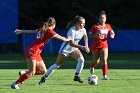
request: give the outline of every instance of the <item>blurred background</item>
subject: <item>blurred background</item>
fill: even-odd
[[[100,10],[105,10],[107,14],[107,23],[111,24],[112,27],[116,34],[116,37],[113,39],[108,38],[109,47],[109,51],[112,52],[129,52],[133,53],[140,52],[140,20],[139,22],[140,15],[139,10],[140,12],[140,1],[138,0],[0,0],[0,52],[3,53],[23,53],[23,52],[28,45],[35,39],[35,35],[31,35],[23,34],[17,36],[14,34],[14,30],[18,28],[21,29],[38,29],[41,23],[42,22],[46,21],[47,18],[51,16],[55,18],[57,23],[55,30],[57,33],[63,36],[66,36],[67,31],[65,28],[68,22],[74,18],[74,16],[79,15],[83,16],[86,20],[86,24],[85,28],[87,29],[88,34],[89,30],[93,24],[97,22],[97,18],[96,18]],[[57,41],[59,40],[52,39],[45,47],[43,51],[43,53],[58,53],[62,41]],[[89,39],[89,47],[90,45],[91,39]],[[81,41],[80,44],[83,44],[83,41]]]

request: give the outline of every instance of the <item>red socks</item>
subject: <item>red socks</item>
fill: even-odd
[[[19,84],[26,80],[30,77],[27,73],[24,74],[14,83]]]
[[[107,75],[108,69],[108,64],[103,64],[102,67],[103,76]],[[93,68],[94,67],[95,68],[97,64],[94,64],[92,61],[91,63],[91,67]]]
[[[103,64],[102,66],[103,76],[107,75],[108,69],[108,65],[107,64]]]
[[[37,69],[36,68],[35,75],[40,75],[40,71],[41,70]]]
[[[43,75],[45,73],[39,69],[36,69],[35,75]]]

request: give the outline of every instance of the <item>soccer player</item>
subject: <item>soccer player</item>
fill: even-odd
[[[29,46],[28,47],[25,51],[24,56],[26,60],[28,69],[28,71],[22,75],[21,76],[20,78],[16,80],[17,81],[11,84],[11,88],[15,89],[19,89],[19,86],[17,85],[21,84],[30,77],[38,73],[38,75],[41,71],[44,75],[45,74],[47,70],[46,71],[46,67],[43,60],[42,59],[41,55],[40,55],[45,44],[48,43],[49,39],[54,38],[58,39],[59,40],[66,41],[66,42],[70,40],[71,39],[68,39],[57,34],[54,30],[56,23],[55,19],[53,17],[49,17],[47,21],[48,22],[45,22],[43,26],[40,28],[36,30],[21,30],[17,29],[15,32],[16,34],[27,33],[35,33],[37,34],[36,38],[33,43]]]
[[[80,77],[80,74],[84,66],[84,58],[82,54],[79,49],[83,49],[84,50],[88,53],[90,51],[88,47],[88,40],[86,30],[84,27],[85,25],[85,19],[81,16],[76,16],[72,21],[68,23],[67,28],[69,29],[67,34],[67,38],[74,40],[71,42],[63,42],[59,51],[59,52],[56,62],[51,66],[49,68],[45,75],[42,77],[39,83],[41,85],[43,83],[45,83],[45,81],[56,69],[60,67],[67,57],[70,56],[78,61],[76,68],[76,72],[74,77],[74,81],[78,81],[79,83],[83,83],[83,82]],[[85,45],[85,46],[78,45],[78,43],[82,38],[83,37],[84,37]]]
[[[92,50],[93,58],[91,63],[90,72],[92,74],[94,73],[94,69],[101,59],[102,64],[103,80],[108,80],[109,78],[107,77],[108,67],[107,63],[108,55],[108,47],[107,38],[108,32],[110,33],[110,37],[113,38],[114,38],[115,34],[110,25],[108,24],[106,24],[106,15],[105,11],[101,11],[99,14],[99,22],[93,25],[89,33],[89,37],[92,38],[93,38],[92,43],[90,47],[91,52]]]

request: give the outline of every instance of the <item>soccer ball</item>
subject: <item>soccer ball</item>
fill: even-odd
[[[88,83],[91,85],[97,85],[98,83],[98,77],[96,75],[92,75],[88,77]]]

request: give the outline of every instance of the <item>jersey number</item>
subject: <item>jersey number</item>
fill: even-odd
[[[41,37],[41,33],[40,30],[37,34],[36,38],[39,39]]]

